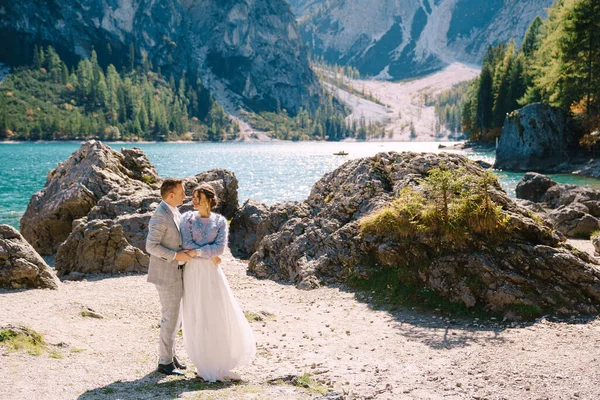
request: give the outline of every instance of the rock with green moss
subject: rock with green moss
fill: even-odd
[[[291,281],[301,288],[314,288],[325,282],[370,282],[385,277],[382,287],[389,302],[393,300],[395,291],[403,291],[415,298],[429,291],[442,301],[499,313],[511,313],[530,317],[543,313],[573,314],[597,312],[600,308],[600,270],[597,261],[565,244],[561,236],[551,226],[511,199],[501,188],[494,176],[463,156],[450,154],[404,153],[389,152],[347,162],[314,185],[308,199],[300,203],[309,211],[308,215],[291,218],[261,240],[250,260],[249,269],[261,277]]]

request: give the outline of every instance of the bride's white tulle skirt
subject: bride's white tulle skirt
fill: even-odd
[[[196,368],[198,375],[207,381],[213,382],[227,376],[233,368],[250,363],[255,358],[256,344],[253,332],[230,288],[226,277],[221,268],[210,259],[193,259],[186,264],[184,272],[183,322],[183,336],[185,349]]]

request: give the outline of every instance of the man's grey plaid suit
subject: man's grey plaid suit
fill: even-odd
[[[159,353],[159,364],[167,364],[171,363],[175,354],[175,339],[181,326],[181,302],[183,294],[183,270],[179,267],[178,262],[175,258],[176,253],[181,250],[182,240],[179,228],[180,213],[174,214],[164,200],[157,208],[150,220],[148,228],[148,234],[146,242],[146,249],[150,256],[150,261],[147,281],[156,285],[159,295],[162,315],[161,319]]]

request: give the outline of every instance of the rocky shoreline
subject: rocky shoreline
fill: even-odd
[[[376,280],[380,276],[391,274],[391,283],[420,292],[431,290],[443,299],[469,309],[474,307],[514,319],[552,313],[563,315],[595,314],[600,304],[600,268],[597,260],[563,243],[565,228],[552,219],[554,225],[536,219],[532,211],[509,198],[494,178],[490,178],[482,167],[462,156],[453,154],[403,153],[390,152],[347,162],[318,181],[305,201],[279,203],[270,207],[251,201],[239,207],[237,195],[238,183],[234,174],[225,170],[212,170],[185,179],[185,189],[188,196],[198,183],[207,182],[214,187],[220,199],[219,212],[231,220],[230,246],[235,254],[249,259],[249,272],[260,278],[292,282],[300,289],[312,289],[329,284]],[[160,201],[158,186],[161,179],[143,152],[137,148],[115,151],[100,142],[92,141],[83,144],[71,157],[49,173],[44,189],[33,196],[21,222],[23,236],[41,256],[54,256],[54,271],[62,280],[82,280],[87,274],[145,272],[148,264],[144,241],[149,218]],[[439,229],[414,231],[409,245],[387,232],[367,233],[361,226],[364,220],[391,206],[407,189],[422,197],[420,208],[437,203],[436,187],[424,185],[430,173],[441,168],[470,179],[447,195],[455,202],[444,207],[461,207],[468,198],[458,194],[466,191],[478,196],[482,189],[487,195],[468,207],[479,207],[477,202],[493,204],[499,219],[507,221],[506,233],[485,230],[469,232],[469,221],[481,218],[477,213],[465,217],[467,240],[447,241],[444,235],[457,236],[450,231],[441,235]],[[588,216],[579,225],[598,223],[594,216]],[[483,189],[478,186],[481,179],[490,179]],[[190,209],[189,200],[181,209]]]

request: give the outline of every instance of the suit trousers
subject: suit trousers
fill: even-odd
[[[176,280],[173,284],[166,286],[160,285],[156,285],[161,305],[161,318],[159,344],[159,364],[168,364],[172,362],[175,354],[175,340],[181,327],[182,316],[181,315],[181,308],[183,293],[183,276],[181,273],[181,278]]]

